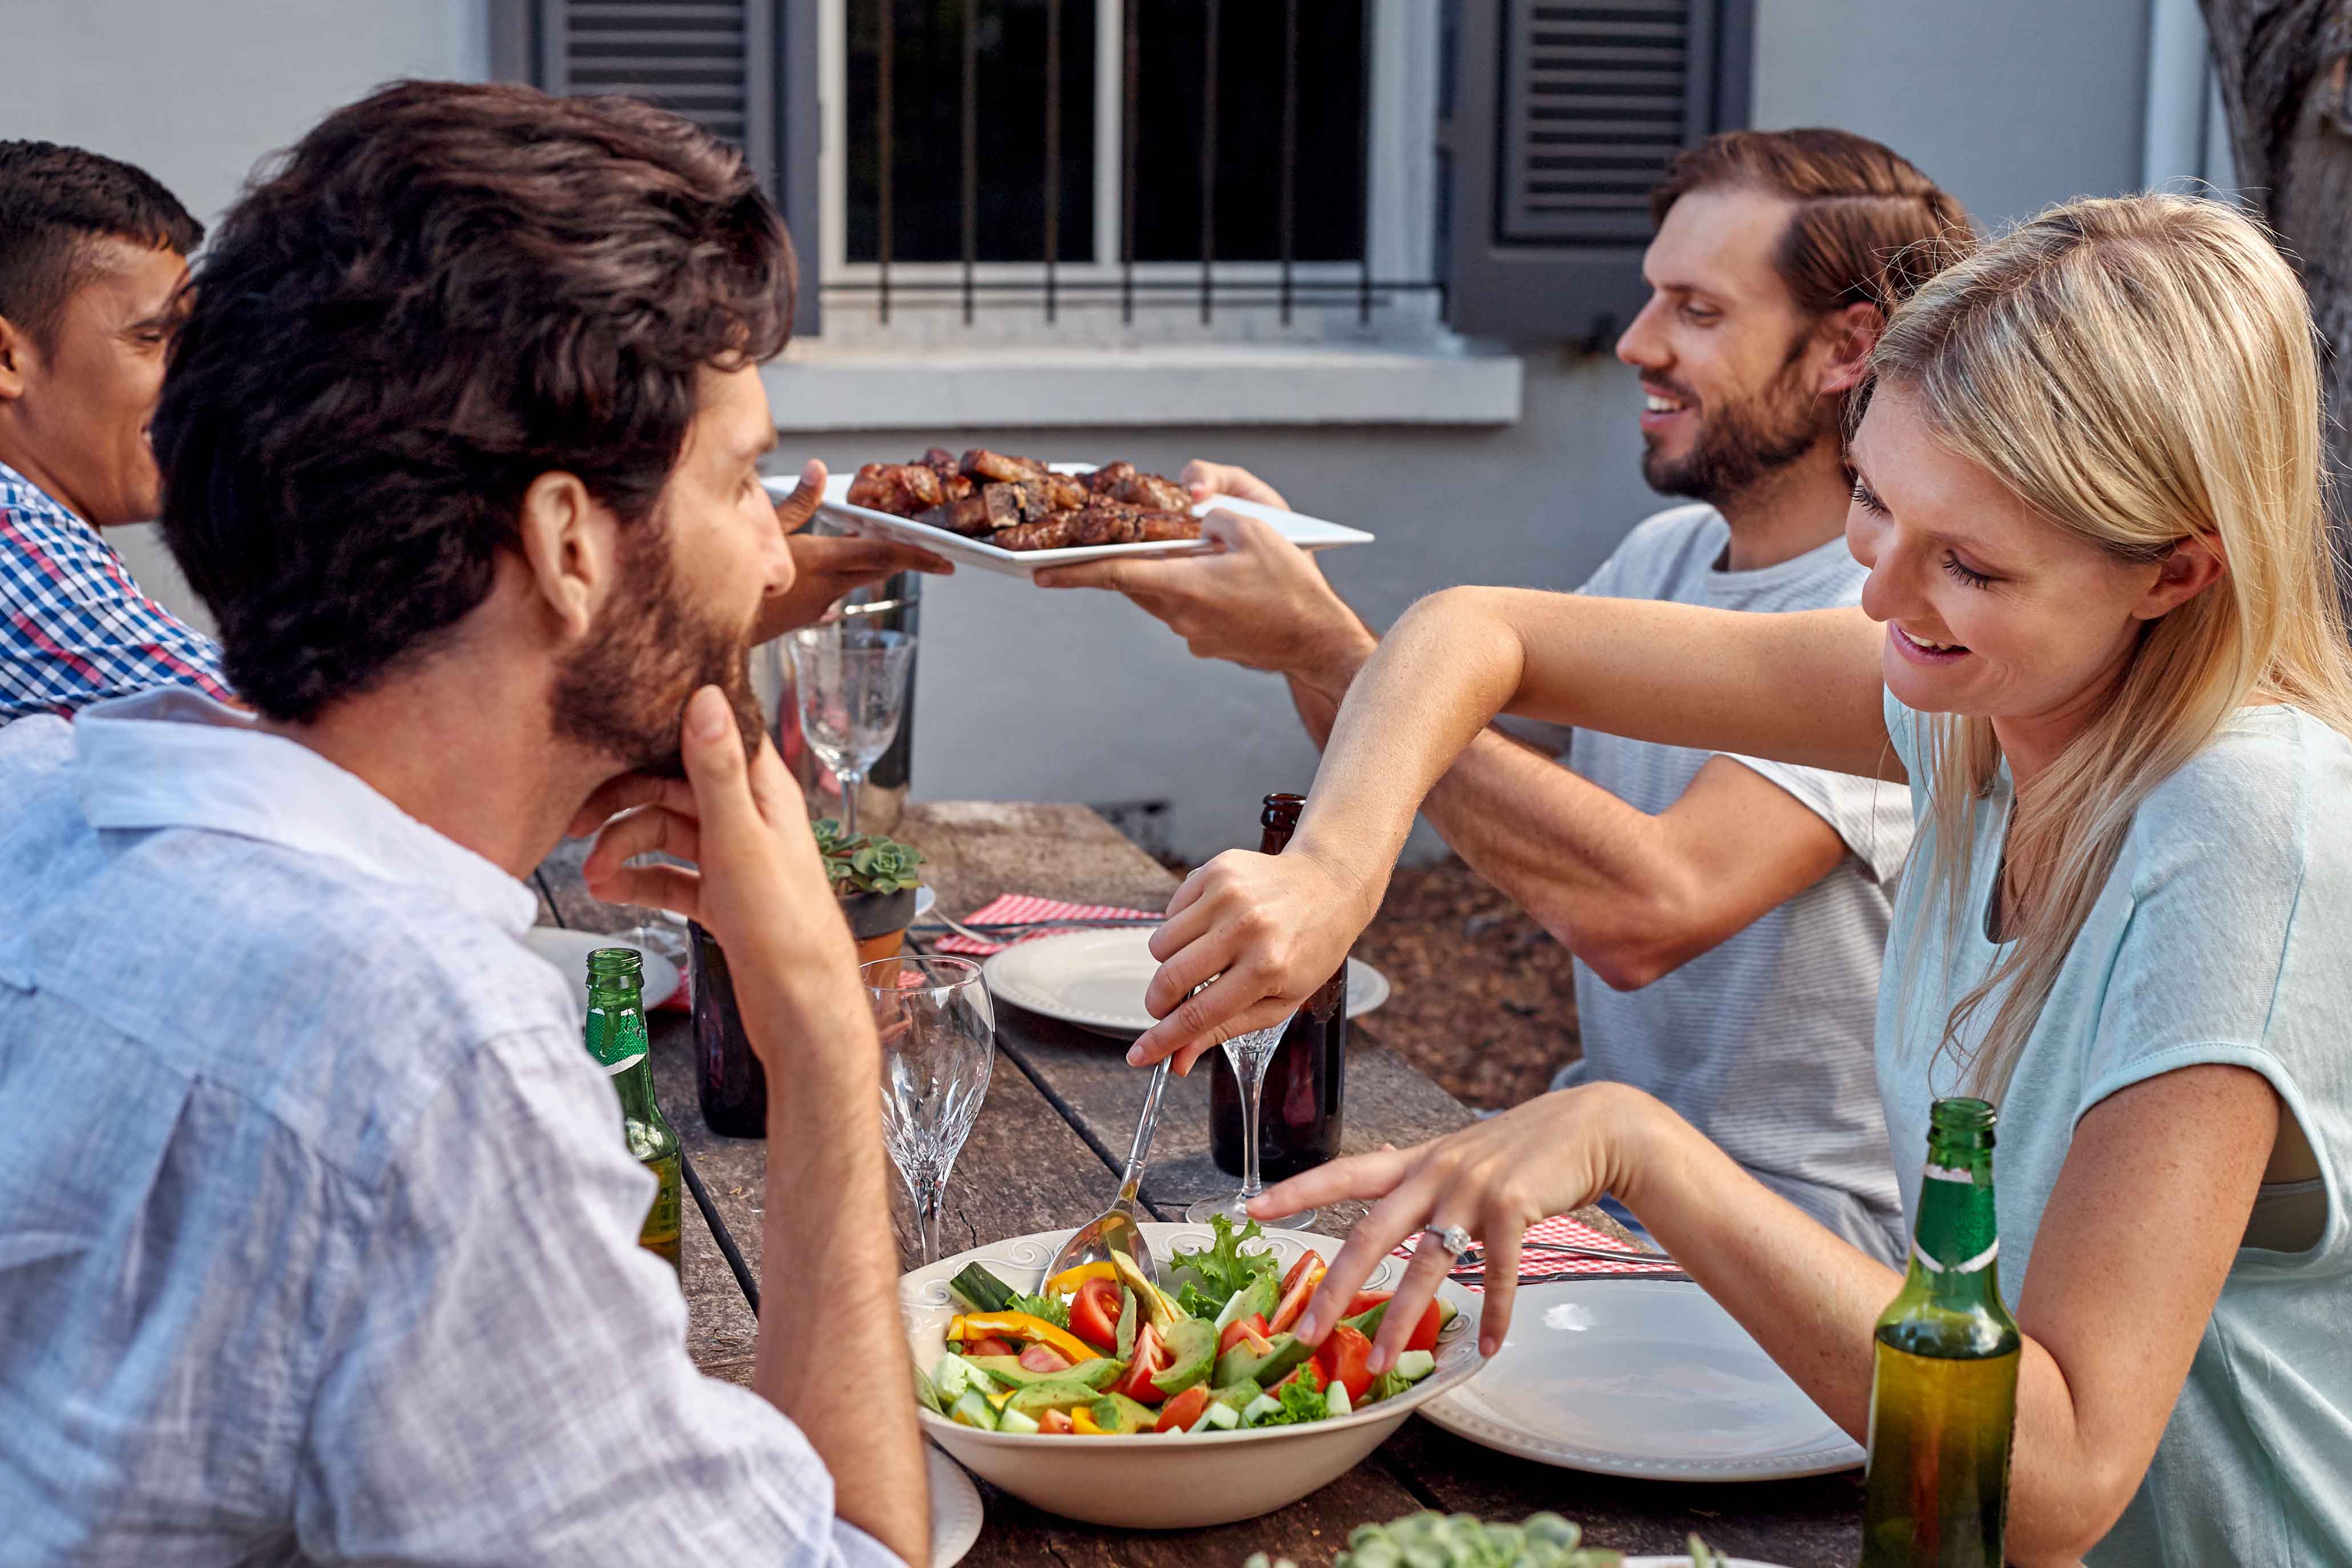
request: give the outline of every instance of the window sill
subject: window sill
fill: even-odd
[[[783,431],[929,430],[1069,426],[1509,425],[1521,416],[1522,365],[1512,353],[1468,346],[1185,344],[1135,347],[1011,345],[922,350],[834,346],[811,339],[763,368],[762,376],[777,426]]]

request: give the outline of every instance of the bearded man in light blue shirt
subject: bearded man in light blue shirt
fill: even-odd
[[[0,939],[0,1179],[14,1197],[0,1226],[0,1557],[48,1563],[875,1563],[928,1560],[923,1463],[910,1400],[838,1397],[840,1365],[902,1366],[873,1028],[798,797],[761,734],[744,656],[794,569],[756,467],[774,434],[756,370],[787,337],[794,274],[782,225],[735,151],[643,104],[554,100],[520,88],[405,83],[329,117],[229,215],[207,257],[154,422],[167,541],[215,617],[243,715],[190,691],[160,691],[0,731],[0,872],[11,905]],[[750,1392],[696,1375],[675,1277],[635,1242],[652,1182],[620,1145],[613,1090],[582,1050],[572,989],[519,943],[535,905],[520,882],[567,830],[589,831],[618,810],[586,867],[593,890],[693,915],[726,945],[748,1028],[779,1082],[767,1141],[771,1190],[825,1196],[768,1209],[764,1247],[824,1291],[768,1293]],[[625,866],[657,846],[699,860],[701,873]]]

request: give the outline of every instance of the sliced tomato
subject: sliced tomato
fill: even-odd
[[[1117,1324],[1122,1304],[1121,1287],[1112,1279],[1087,1279],[1070,1303],[1070,1331],[1079,1339],[1108,1354],[1117,1343]]]
[[[1262,1344],[1271,1337],[1267,1322],[1263,1314],[1252,1313],[1227,1325],[1221,1334],[1218,1352],[1221,1356],[1246,1338],[1254,1339]]]
[[[1075,1431],[1071,1416],[1063,1410],[1048,1410],[1038,1417],[1040,1435],[1070,1435]]]
[[[1025,1370],[1041,1374],[1050,1374],[1068,1370],[1074,1364],[1049,1344],[1033,1343],[1020,1352],[1019,1362]]]
[[[1209,1404],[1210,1391],[1205,1385],[1195,1385],[1169,1399],[1153,1430],[1157,1433],[1189,1431]]]
[[[1440,1311],[1433,1299],[1426,1307],[1402,1349],[1434,1351],[1440,1327]],[[1357,1317],[1373,1307],[1392,1298],[1394,1291],[1358,1291],[1343,1316]]]
[[[1359,1331],[1344,1323],[1336,1325],[1316,1353],[1315,1362],[1322,1368],[1327,1382],[1336,1382],[1347,1388],[1351,1404],[1358,1403],[1373,1382],[1369,1367],[1372,1342]]]
[[[1012,1344],[998,1336],[989,1335],[973,1342],[966,1349],[966,1355],[1011,1356],[1017,1354]]]
[[[1151,1381],[1153,1376],[1166,1370],[1165,1358],[1155,1328],[1146,1323],[1139,1333],[1132,1359],[1126,1373],[1114,1385],[1115,1391],[1145,1405],[1160,1405],[1166,1396]]]
[[[1325,1262],[1319,1254],[1309,1251],[1294,1265],[1283,1282],[1280,1303],[1269,1322],[1269,1333],[1278,1333],[1288,1330],[1301,1314],[1325,1274]]]

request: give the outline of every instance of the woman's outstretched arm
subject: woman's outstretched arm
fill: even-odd
[[[1395,625],[1354,682],[1337,719],[1297,837],[1279,858],[1234,852],[1194,873],[1178,892],[1150,947],[1163,964],[1146,997],[1160,1023],[1139,1039],[1129,1060],[1141,1064],[1175,1053],[1180,1069],[1231,1034],[1280,1021],[1328,976],[1374,912],[1420,801],[1496,715],[1506,711],[1662,743],[1738,753],[1900,781],[1905,776],[1885,734],[1878,631],[1858,608],[1767,614],[1514,590],[1454,589],[1422,601]]]

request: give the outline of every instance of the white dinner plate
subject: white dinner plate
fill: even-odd
[[[848,504],[846,496],[855,474],[831,474],[820,512],[846,531],[863,536],[888,538],[919,546],[958,563],[1012,576],[1027,577],[1041,568],[1121,557],[1202,553],[1207,547],[1198,541],[1163,541],[1015,552],[910,519]],[[1193,505],[1196,517],[1222,508],[1263,519],[1304,550],[1312,551],[1373,541],[1374,536],[1363,530],[1238,498],[1219,497]],[[797,478],[782,477],[764,481],[771,494],[780,500],[790,494]],[[1086,473],[1097,465],[1058,461],[1048,465],[1060,472]]]
[[[643,1000],[649,1009],[670,998],[678,988],[681,977],[677,966],[659,953],[619,935],[533,925],[521,939],[529,948],[565,975],[584,1023],[586,1006],[587,959],[590,953],[600,948],[630,947],[639,952],[643,960]]]
[[[992,995],[1034,1012],[1101,1033],[1125,1038],[1139,1034],[1155,1021],[1144,1008],[1144,994],[1159,965],[1148,949],[1151,928],[1129,927],[1069,933],[1021,943],[987,958],[982,969]],[[1390,998],[1391,983],[1373,967],[1351,957],[1348,961],[1348,1015],[1351,1019],[1376,1009]]]
[[[1614,1279],[1522,1285],[1516,1294],[1509,1331],[1487,1374],[1429,1404],[1423,1414],[1450,1431],[1500,1451],[1570,1469],[1614,1476],[1705,1481],[1761,1480],[1831,1473],[1858,1467],[1865,1452],[1821,1411],[1729,1315],[1697,1286],[1688,1282]]]
[[[929,1493],[932,1549],[930,1568],[951,1568],[966,1555],[976,1542],[982,1524],[983,1508],[978,1490],[964,1470],[937,1446],[925,1445]]]

